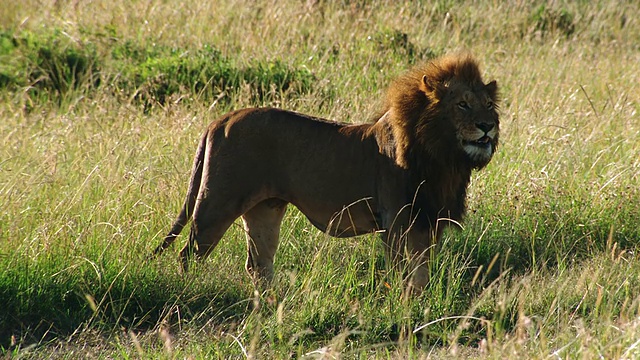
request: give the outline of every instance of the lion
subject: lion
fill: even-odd
[[[288,204],[296,206],[316,228],[334,237],[350,237],[375,232],[382,233],[388,258],[396,264],[403,264],[408,286],[419,290],[427,285],[429,278],[428,264],[445,224],[461,222],[466,206],[466,193],[473,169],[483,169],[489,163],[497,148],[499,136],[497,81],[483,83],[477,63],[469,53],[442,57],[415,68],[393,82],[388,90],[384,107],[376,121],[362,124],[346,124],[274,108],[251,108],[231,112],[212,122],[202,136],[196,152],[185,202],[171,229],[154,253],[159,254],[173,242],[192,217],[193,221],[188,242],[180,252],[182,267],[186,271],[192,254],[202,260],[213,250],[232,223],[242,217],[248,247],[245,269],[256,284],[272,280],[281,223]]]

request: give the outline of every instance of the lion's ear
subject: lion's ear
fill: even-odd
[[[492,81],[485,85],[485,89],[489,94],[492,99],[496,99],[497,95],[498,88],[497,83],[494,79],[493,81]]]
[[[428,92],[432,91],[432,90],[428,77],[425,75],[423,75],[420,86],[424,93]]]
[[[442,91],[444,85],[440,83],[431,79],[426,75],[423,75],[421,84],[422,90],[426,93],[432,93],[440,91]]]

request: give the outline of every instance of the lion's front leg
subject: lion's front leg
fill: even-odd
[[[417,229],[410,231],[407,235],[407,247],[408,279],[408,286],[411,292],[420,292],[426,287],[430,279],[430,263],[433,261],[436,250],[438,236],[437,232],[430,229],[422,230]]]
[[[387,256],[392,263],[403,273],[409,292],[414,293],[420,293],[428,284],[430,277],[430,263],[434,257],[436,241],[437,236],[431,230],[422,230],[414,228],[407,230],[398,229],[394,232],[389,234],[386,240]]]
[[[408,262],[408,289],[413,293],[420,293],[427,285],[430,279],[430,267],[431,255],[434,251],[428,250],[423,254],[415,254]]]

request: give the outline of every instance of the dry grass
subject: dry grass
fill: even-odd
[[[432,4],[355,1],[162,2],[90,1],[25,1],[2,5],[0,30],[48,35],[57,29],[77,44],[93,44],[101,56],[126,40],[148,49],[163,46],[192,52],[209,44],[240,66],[279,60],[295,69],[307,69],[316,77],[310,91],[292,96],[266,97],[257,104],[251,88],[221,89],[219,98],[197,98],[145,109],[132,98],[115,95],[105,86],[92,93],[72,92],[59,104],[31,99],[28,87],[0,91],[0,206],[0,300],[8,309],[0,318],[0,345],[6,355],[39,358],[230,358],[242,357],[371,358],[639,358],[640,314],[638,250],[640,207],[640,23],[637,3],[608,1],[559,3],[437,1]],[[470,212],[463,231],[448,233],[433,269],[433,280],[423,297],[401,300],[400,281],[384,271],[382,252],[374,237],[336,241],[318,233],[296,209],[290,209],[283,227],[283,242],[275,265],[279,276],[272,291],[256,297],[243,269],[245,248],[241,230],[234,225],[209,261],[185,278],[179,277],[173,255],[146,264],[143,257],[160,241],[182,200],[195,143],[204,126],[221,113],[244,106],[271,105],[350,122],[367,121],[379,106],[382,92],[391,79],[418,61],[462,49],[472,51],[482,64],[486,79],[497,79],[501,89],[501,148],[488,168],[474,176],[469,199]],[[105,62],[104,72],[115,69],[114,63]],[[0,71],[11,61],[0,57]]]

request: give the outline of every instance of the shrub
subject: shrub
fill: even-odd
[[[59,102],[71,92],[76,90],[85,91],[96,88],[100,85],[100,60],[93,44],[74,40],[65,35],[60,31],[56,30],[47,34],[35,34],[27,31],[17,34],[7,31],[0,34],[0,55],[3,59],[4,66],[0,69],[0,87],[14,91],[25,87],[29,88],[27,92],[32,99],[51,100]]]
[[[532,24],[533,32],[543,36],[549,33],[560,33],[567,37],[573,34],[575,31],[574,17],[567,9],[556,9],[550,8],[543,4],[536,8],[529,20]]]
[[[167,103],[170,99],[212,101],[222,93],[234,93],[245,87],[250,88],[251,102],[262,103],[284,97],[295,97],[311,91],[314,78],[313,74],[305,68],[294,68],[280,61],[255,61],[239,67],[234,60],[221,54],[214,46],[206,45],[199,49],[172,48],[160,45],[137,45],[129,41],[103,44],[94,42],[74,40],[58,30],[48,33],[21,32],[17,34],[7,31],[0,33],[0,58],[3,64],[0,68],[0,88],[13,92],[26,88],[31,101],[43,103],[51,101],[61,104],[70,94],[78,92],[87,95],[104,84],[109,85],[103,90],[125,95],[134,101],[142,103],[146,109]],[[98,45],[107,47],[106,51],[98,51]]]

